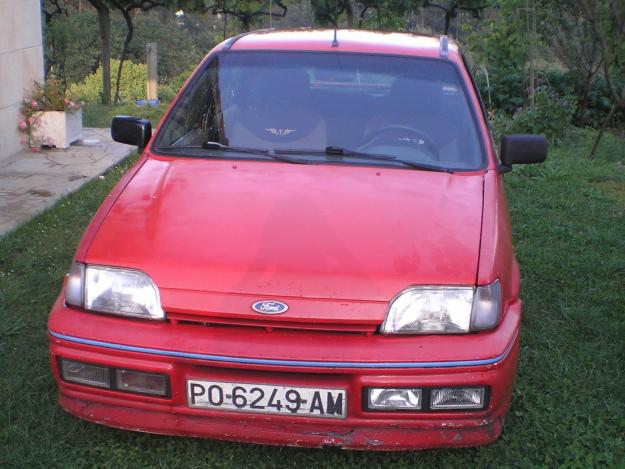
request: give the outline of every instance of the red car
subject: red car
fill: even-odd
[[[458,46],[444,37],[360,31],[302,30],[253,32],[225,40],[207,55],[177,97],[152,138],[150,122],[120,115],[112,123],[113,139],[142,148],[140,159],[106,199],[85,232],[64,285],[49,317],[50,362],[58,383],[60,405],[75,417],[130,430],[271,444],[389,450],[489,444],[500,437],[516,374],[521,312],[519,268],[514,256],[502,177],[516,163],[538,163],[545,159],[548,144],[542,136],[505,136],[498,161],[480,99]]]

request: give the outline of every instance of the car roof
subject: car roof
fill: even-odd
[[[340,29],[336,31],[336,38],[339,45],[333,46],[335,30],[331,29],[304,29],[283,30],[271,29],[254,31],[237,36],[223,42],[221,47],[232,50],[280,50],[350,52],[386,54],[441,58],[441,40],[439,36],[430,36],[421,34],[377,31]],[[458,56],[458,46],[449,39],[448,52],[449,57]]]

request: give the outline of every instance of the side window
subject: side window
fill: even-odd
[[[472,68],[471,68],[465,55],[461,52],[462,61],[468,75],[469,75],[472,87],[478,97],[480,103],[480,107],[483,119],[488,125],[489,121],[488,114],[483,99],[472,72]]]
[[[221,102],[217,78],[218,70],[218,56],[208,64],[208,69],[198,75],[199,82],[190,87],[189,92],[183,97],[181,105],[177,107],[172,117],[172,125],[168,126],[161,140],[163,145],[184,144],[189,145],[194,144],[198,145],[202,144],[204,139],[212,141],[219,141],[222,131],[221,118]]]
[[[485,106],[482,96],[473,76],[472,69],[469,65],[468,61],[464,53],[461,50],[461,57],[465,68],[470,78],[471,84],[478,98],[480,105],[481,113],[484,120],[488,128],[489,132],[488,131],[491,142],[491,146],[495,152],[495,154],[498,161],[499,159],[498,151],[494,141],[492,128],[488,113]]]

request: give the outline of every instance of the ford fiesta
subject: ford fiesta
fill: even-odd
[[[270,444],[375,449],[407,449],[488,444],[499,437],[512,394],[518,356],[521,309],[518,272],[501,175],[514,164],[543,162],[548,146],[543,136],[505,136],[497,159],[481,102],[458,47],[444,37],[352,31],[256,31],[227,40],[210,52],[190,78],[152,137],[150,122],[121,115],[112,122],[113,139],[142,148],[141,157],[104,202],[84,234],[49,321],[51,364],[58,383],[60,405],[73,415],[97,423],[133,430]]]

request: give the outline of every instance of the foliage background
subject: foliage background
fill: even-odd
[[[447,8],[459,8],[450,22],[450,34],[461,42],[497,132],[527,132],[544,133],[553,143],[558,142],[568,126],[599,128],[610,112],[612,101],[606,81],[599,66],[589,75],[585,61],[597,64],[598,48],[591,39],[589,25],[579,24],[576,7],[568,1],[524,0],[460,1],[435,2]],[[359,1],[339,0],[290,0],[281,3],[287,8],[287,16],[267,16],[268,3],[256,0],[207,2],[203,0],[164,1],[166,8],[154,8],[147,11],[133,10],[134,36],[126,57],[129,70],[123,72],[121,83],[121,102],[131,102],[145,95],[139,82],[145,74],[139,65],[145,62],[145,43],[158,43],[160,95],[164,101],[170,101],[199,60],[220,41],[249,27],[256,28],[269,27],[287,28],[319,24],[431,33],[440,32],[446,22],[441,8],[423,7],[431,2],[400,0]],[[65,8],[46,23],[46,61],[48,74],[56,76],[80,99],[95,104],[102,94],[98,25],[96,11],[84,0],[44,0],[49,10],[60,1]],[[120,59],[126,28],[121,14],[113,10],[111,14],[112,58]],[[607,124],[617,132],[625,126],[625,106],[615,110]],[[617,88],[625,86],[625,70],[613,76]],[[487,5],[476,16],[471,7]],[[115,90],[116,64],[111,74]]]
[[[147,69],[145,64],[130,62],[126,62],[122,69],[122,76],[120,88],[120,95],[122,102],[131,102],[140,99],[144,97],[147,77]],[[101,102],[102,94],[102,68],[98,67],[96,71],[86,76],[82,82],[71,84],[68,89],[68,93],[73,99],[90,104],[96,104]],[[115,87],[117,80],[117,73],[120,61],[117,59],[111,59],[111,71],[113,87]]]

